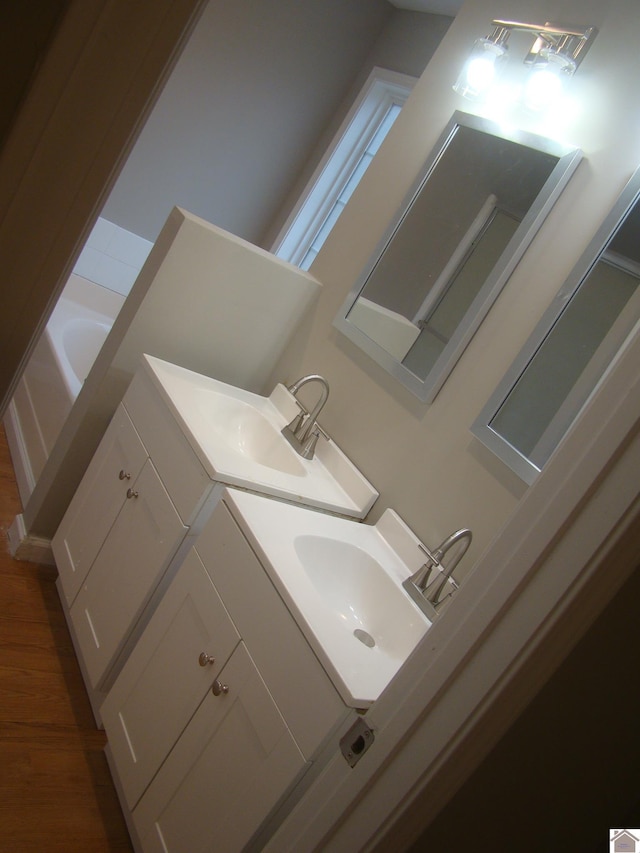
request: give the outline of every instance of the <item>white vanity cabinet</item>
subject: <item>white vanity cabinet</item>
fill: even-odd
[[[223,499],[201,532],[103,703],[101,713],[107,734],[110,764],[143,853],[192,853],[197,850],[237,851],[243,848],[318,755],[324,743],[350,713],[294,621]]]
[[[90,695],[95,704],[94,692],[102,690],[111,668],[170,563],[213,484],[188,445],[178,427],[162,408],[140,376],[133,382],[109,427],[52,541],[52,546],[59,573],[58,586]]]
[[[244,645],[240,644],[221,673],[227,693],[216,696],[210,691],[133,813],[133,820],[143,853],[192,853],[199,850],[214,850],[218,853],[239,853],[305,767],[306,762]]]
[[[59,572],[58,587],[95,714],[107,730],[109,761],[132,833],[145,851],[239,850],[267,833],[275,809],[280,816],[302,789],[296,785],[309,767],[334,750],[355,712],[343,699],[292,614],[251,545],[251,529],[236,501],[245,491],[265,506],[297,503],[362,520],[378,494],[329,438],[311,460],[301,459],[279,433],[299,408],[287,388],[279,385],[265,398],[145,355],[51,543]]]
[[[85,578],[127,497],[127,493],[136,480],[148,458],[147,452],[124,407],[120,404],[53,540],[53,546],[60,579],[59,587],[68,606],[72,604]]]
[[[191,549],[101,707],[100,712],[108,737],[111,756],[117,767],[122,790],[128,807],[133,807],[216,679],[241,639],[197,553]]]
[[[149,459],[134,484],[70,609],[70,614],[78,644],[82,650],[84,664],[93,688],[99,688],[110,665],[140,614],[164,568],[182,540],[188,528],[183,524],[152,463]]]

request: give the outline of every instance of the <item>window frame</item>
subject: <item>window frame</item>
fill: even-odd
[[[293,209],[272,245],[271,252],[281,258],[295,265],[300,266],[347,185],[392,106],[403,106],[418,79],[411,76],[376,66],[372,71]],[[311,264],[301,268],[308,269]]]

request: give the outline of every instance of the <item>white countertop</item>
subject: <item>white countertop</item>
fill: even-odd
[[[332,440],[319,439],[314,460],[305,460],[286,444],[279,432],[298,411],[294,398],[283,385],[277,385],[270,397],[264,397],[145,354],[143,358],[143,368],[159,392],[210,477],[218,482],[287,500],[326,511],[361,519],[365,517],[378,496],[377,492]],[[212,410],[223,398],[245,404],[272,426],[277,436],[273,440],[280,454],[291,453],[290,470],[283,470],[260,463],[238,451],[239,441],[235,448],[224,440],[224,432],[227,427],[222,418],[212,418]]]
[[[228,488],[223,498],[292,615],[346,704],[355,708],[365,708],[375,701],[429,627],[429,621],[401,587],[402,581],[420,567],[425,558],[418,548],[418,540],[392,510],[386,510],[376,526],[324,514]],[[331,559],[331,548],[326,549],[327,558],[320,570],[326,574],[328,595],[324,595],[324,581],[315,582],[304,569],[301,544],[319,546],[316,562],[324,560],[323,542],[357,550],[364,561],[365,578],[357,577],[355,582],[366,589],[355,590],[340,559]],[[360,628],[376,642],[371,648],[355,637],[355,633]],[[344,601],[339,588],[343,571],[345,586],[351,586],[352,597],[346,589]],[[376,577],[375,561],[382,567],[387,577]],[[371,602],[368,595],[379,595],[381,600]],[[367,590],[369,577],[373,589]]]

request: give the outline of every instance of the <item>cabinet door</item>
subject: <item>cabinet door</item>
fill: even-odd
[[[60,577],[60,583],[67,602],[70,606],[77,594],[125,499],[127,490],[138,476],[147,458],[146,450],[124,408],[120,404],[82,480],[52,541],[52,547]]]
[[[238,853],[249,840],[305,766],[305,762],[245,647],[241,642],[219,677],[229,690],[217,696],[209,693],[133,812],[133,819],[144,853],[200,853],[204,851]]]
[[[128,806],[133,807],[185,727],[233,651],[240,638],[196,552],[191,550],[170,586],[100,709],[113,759]]]
[[[70,610],[71,619],[92,688],[99,688],[105,674],[138,618],[187,530],[181,521],[150,459],[144,465],[93,564]]]

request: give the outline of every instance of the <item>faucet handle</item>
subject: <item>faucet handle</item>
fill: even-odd
[[[417,589],[423,593],[430,581],[434,570],[441,571],[441,567],[437,559],[431,551],[424,545],[420,542],[417,542],[419,549],[424,553],[427,558],[422,566],[411,576],[411,580]]]
[[[451,535],[433,552],[420,542],[417,543],[420,550],[426,555],[427,559],[419,569],[403,581],[402,586],[418,606],[427,616],[431,620],[437,617],[440,606],[459,589],[459,585],[452,575],[453,570],[468,547],[471,537],[471,531],[467,529],[462,529]],[[464,540],[464,551],[445,565],[441,561],[449,549],[458,543],[461,539]]]
[[[328,438],[318,425],[316,420],[328,397],[329,391],[329,386],[326,380],[317,373],[305,376],[288,386],[288,390],[294,397],[301,410],[300,414],[295,416],[291,423],[282,429],[281,432],[297,453],[307,459],[312,459],[320,432]],[[310,382],[319,382],[321,386],[321,392],[319,400],[312,409],[306,409],[297,399],[297,394],[300,389]]]
[[[316,422],[315,421],[313,428],[313,432],[317,431],[319,435],[318,436],[322,436],[325,440],[329,441],[330,437],[322,427]]]
[[[425,555],[428,559],[434,566],[440,564],[437,558],[429,548],[422,543],[418,541],[418,547]]]
[[[309,459],[313,458],[318,440],[321,434],[327,441],[330,437],[327,434],[317,423],[314,423],[309,435],[304,444],[300,455],[304,458]]]
[[[459,588],[459,586],[452,573],[469,547],[472,539],[472,532],[466,527],[453,533],[442,542],[433,555],[436,560],[440,575],[429,579],[429,583],[424,589],[425,598],[436,608],[438,607]],[[444,564],[442,560],[451,548],[458,548],[453,557]],[[449,592],[445,593],[446,587],[452,587]]]
[[[441,570],[441,575],[434,578],[427,586],[424,591],[425,598],[437,609],[442,605],[445,600],[453,595],[459,589],[459,585],[453,576]],[[453,587],[445,594],[443,594],[448,586]]]
[[[287,426],[286,428],[292,432],[296,436],[301,429],[305,418],[307,414],[306,410],[298,402],[299,411]]]

